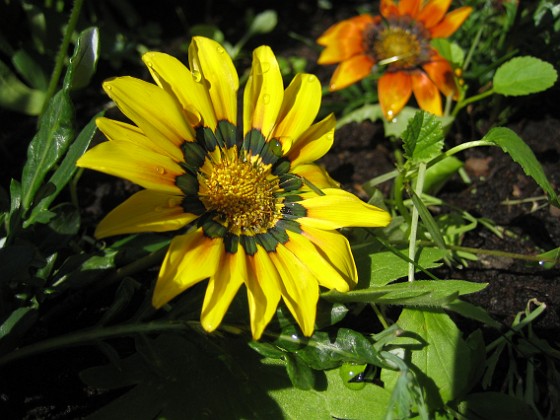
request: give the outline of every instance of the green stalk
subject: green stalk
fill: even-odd
[[[62,72],[67,55],[67,51],[71,40],[71,38],[76,26],[84,0],[74,0],[69,20],[65,30],[64,36],[59,50],[56,57],[55,64],[49,83],[41,112],[41,116],[46,108],[49,101],[56,91]]]
[[[413,205],[411,220],[411,227],[409,239],[409,245],[408,256],[410,261],[415,261],[416,243],[419,217],[419,213],[417,207]],[[421,162],[418,167],[418,172],[415,190],[417,196],[421,199],[427,166],[426,162]],[[408,269],[408,281],[410,282],[414,281],[415,267],[413,263],[409,262]]]
[[[494,94],[494,88],[490,88],[490,89],[479,94],[470,97],[457,103],[452,113],[452,117],[456,117],[460,110],[470,104],[483,99]]]
[[[145,334],[157,332],[174,331],[184,331],[198,326],[199,322],[189,321],[162,321],[146,323],[118,325],[107,327],[97,327],[52,338],[18,349],[0,358],[0,366],[24,358],[38,354],[72,346],[81,345],[87,343],[94,343],[100,340],[116,337],[131,336],[139,334]]]

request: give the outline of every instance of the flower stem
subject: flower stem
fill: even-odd
[[[452,117],[456,117],[460,110],[470,104],[483,99],[494,94],[494,88],[491,88],[477,95],[472,96],[464,100],[457,103],[452,113]]]
[[[53,70],[41,112],[42,115],[49,101],[54,94],[56,90],[63,68],[71,38],[76,26],[84,0],[74,0],[69,20],[65,30],[64,36],[55,60],[55,66]]]
[[[184,331],[200,324],[194,321],[158,321],[160,322],[141,323],[118,325],[107,327],[101,327],[97,326],[89,329],[71,333],[39,342],[13,351],[0,358],[0,366],[24,358],[62,348],[94,342],[104,339],[141,334],[169,331]]]
[[[410,282],[414,281],[415,265],[411,262],[415,261],[416,241],[419,217],[419,213],[417,207],[413,205],[411,220],[411,227],[409,239],[409,249],[408,256],[410,261],[408,267],[408,281]],[[418,172],[415,190],[416,195],[421,199],[427,166],[426,162],[421,162],[418,167]]]

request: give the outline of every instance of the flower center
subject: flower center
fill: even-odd
[[[277,207],[277,200],[273,193],[279,189],[279,182],[277,177],[270,174],[267,166],[257,161],[243,161],[235,158],[233,159],[224,159],[218,163],[214,163],[210,176],[203,183],[205,191],[201,194],[201,198],[208,210],[213,210],[217,212],[222,222],[230,232],[235,234],[262,233],[273,227],[281,217],[280,211]]]
[[[401,17],[390,18],[385,22],[372,25],[365,30],[364,37],[366,49],[373,57],[378,65],[389,65],[390,69],[398,70],[416,67],[428,61],[429,61],[431,48],[429,42],[429,33],[421,24],[405,16]]]

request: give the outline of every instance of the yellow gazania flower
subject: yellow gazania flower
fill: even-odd
[[[285,90],[277,61],[270,47],[263,46],[254,50],[252,69],[244,93],[242,113],[237,110],[238,75],[229,56],[219,44],[207,38],[195,37],[189,48],[189,70],[175,58],[159,52],[147,52],[143,57],[156,85],[130,77],[120,77],[104,82],[103,88],[134,125],[105,118],[98,119],[97,125],[109,140],[96,146],[79,159],[78,165],[125,178],[145,188],[131,197],[107,215],[97,227],[96,237],[148,231],[172,231],[191,225],[187,232],[173,238],[160,270],[153,297],[153,306],[159,308],[196,283],[209,278],[201,315],[202,327],[211,332],[219,326],[232,300],[242,285],[246,287],[253,338],[258,339],[273,316],[281,297],[307,337],[313,333],[320,286],[346,292],[357,280],[356,268],[347,239],[335,229],[347,226],[384,227],[391,220],[387,212],[363,202],[353,195],[340,189],[314,161],[324,155],[332,145],[335,123],[332,115],[313,125],[321,100],[321,87],[317,77],[307,74],[297,75]],[[322,189],[322,194],[313,190],[307,181]]]
[[[442,107],[440,91],[445,95],[458,99],[458,91],[451,66],[430,44],[431,38],[447,38],[457,30],[473,10],[469,7],[462,7],[446,13],[452,0],[400,0],[397,5],[391,0],[381,0],[380,9],[381,16],[361,15],[339,22],[328,29],[317,41],[321,45],[326,46],[317,62],[324,65],[339,63],[331,79],[330,86],[331,91],[342,89],[368,76],[376,66],[386,66],[386,70],[378,82],[378,97],[383,113],[388,120],[393,119],[403,108],[413,93],[420,108],[437,115],[442,115]]]

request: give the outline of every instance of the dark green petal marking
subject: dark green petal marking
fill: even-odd
[[[279,160],[273,165],[272,172],[273,174],[279,176],[283,175],[289,172],[291,163],[287,158],[283,158]]]
[[[260,155],[263,148],[266,144],[266,141],[262,133],[257,129],[251,129],[246,135],[243,141],[242,150],[250,151],[253,156]]]
[[[290,202],[292,203],[287,203],[282,207],[281,212],[283,215],[284,219],[295,219],[307,216],[307,211],[300,203]]]
[[[239,236],[229,233],[227,233],[224,238],[224,243],[225,251],[232,254],[236,253],[238,249],[238,247],[240,240]]]
[[[182,207],[186,213],[194,214],[196,215],[200,215],[204,214],[207,210],[203,203],[200,201],[196,195],[189,195],[184,198],[182,203]]]
[[[257,251],[257,241],[255,237],[256,236],[250,236],[242,235],[241,237],[240,235],[240,240],[241,244],[244,249],[246,254],[251,256],[255,254]]]
[[[203,165],[207,152],[199,143],[195,142],[186,142],[181,145],[181,147],[185,161],[180,163],[181,166],[186,169],[193,174],[196,174],[199,168]]]
[[[281,159],[282,153],[282,145],[279,141],[275,139],[271,139],[271,140],[265,143],[261,150],[260,155],[262,159],[265,164],[273,164],[277,162],[280,157]]]
[[[280,229],[287,231],[291,231],[300,234],[303,232],[299,223],[294,220],[284,219],[282,219],[277,222],[276,226]]]
[[[203,146],[206,150],[211,152],[214,151],[218,144],[218,140],[215,135],[211,129],[207,127],[198,127],[196,130],[196,138],[198,143]]]
[[[268,252],[275,252],[277,246],[279,242],[271,233],[267,232],[268,233],[263,233],[255,235],[255,238],[262,247]]]
[[[175,183],[181,190],[185,195],[197,195],[199,188],[199,184],[197,179],[195,175],[191,175],[190,173],[186,173],[175,178]]]
[[[235,125],[230,122],[226,120],[223,120],[218,122],[216,131],[215,136],[218,142],[221,146],[225,145],[226,148],[230,148],[237,144],[237,129]]]
[[[303,185],[303,181],[299,176],[289,173],[281,175],[279,185],[284,191],[293,191],[301,189]]]
[[[225,226],[210,219],[206,218],[205,220],[201,222],[201,226],[205,235],[212,239],[220,238],[224,238],[227,234],[227,230]]]

